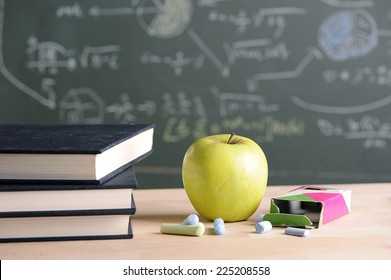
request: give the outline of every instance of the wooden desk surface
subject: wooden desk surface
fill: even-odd
[[[262,259],[276,260],[285,259],[391,259],[391,184],[327,185],[333,187],[352,190],[352,198],[351,213],[320,228],[311,230],[310,236],[305,238],[283,235],[284,228],[274,227],[272,232],[260,235],[255,233],[253,217],[246,221],[226,224],[226,235],[218,236],[213,234],[213,223],[202,219],[207,229],[203,237],[192,237],[160,234],[159,230],[161,222],[171,222],[180,223],[189,214],[195,212],[188,199],[183,189],[144,190],[140,189],[135,190],[135,196],[137,212],[132,221],[135,238],[129,240],[83,241],[21,243],[6,243],[0,244],[0,259],[115,259],[119,260],[138,259]],[[296,186],[276,187],[267,187],[266,194],[257,213],[267,213],[269,208],[271,196],[283,194]]]

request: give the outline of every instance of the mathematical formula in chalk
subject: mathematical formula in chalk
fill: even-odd
[[[331,159],[321,151],[322,144],[327,143],[331,149],[350,153],[355,149],[365,151],[360,169],[365,167],[371,158],[377,158],[390,148],[391,107],[391,9],[386,0],[343,1],[339,0],[295,1],[282,0],[263,3],[253,0],[236,1],[228,0],[181,0],[159,1],[146,0],[114,1],[38,1],[22,0],[18,1],[0,0],[0,76],[2,121],[49,121],[70,124],[128,123],[138,122],[156,123],[156,140],[166,151],[180,147],[183,151],[194,139],[210,134],[235,132],[249,137],[266,146],[273,158],[279,158],[272,176],[286,178],[291,171],[281,152],[292,158],[306,157],[298,174],[317,174],[312,170],[311,161],[333,174],[339,174]],[[317,152],[308,152],[306,148],[314,143],[320,144]],[[346,170],[346,176],[355,176],[364,170]],[[177,156],[173,168],[178,167],[181,157]],[[164,158],[163,152],[157,151],[157,158]],[[155,162],[154,166],[161,166],[163,162]],[[296,149],[287,149],[290,144]],[[344,158],[354,158],[347,154]]]

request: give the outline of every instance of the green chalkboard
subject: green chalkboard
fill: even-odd
[[[382,182],[391,180],[391,8],[388,0],[299,0],[295,1],[217,0],[126,0],[108,1],[0,0],[0,123],[7,123],[152,123],[156,124],[154,153],[135,168],[141,188],[181,187],[181,166],[184,152],[195,139],[209,134],[234,132],[251,138],[260,144],[269,160],[269,185],[362,182]]]

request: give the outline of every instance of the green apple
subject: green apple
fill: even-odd
[[[268,174],[268,167],[267,160],[263,151],[259,145],[251,139],[237,135],[233,134],[221,134],[208,136],[198,139],[191,144],[184,156],[182,167],[182,180],[187,195],[190,201],[199,214],[208,219],[222,218],[225,222],[232,222],[244,220],[250,217],[257,209],[262,201],[267,184]]]

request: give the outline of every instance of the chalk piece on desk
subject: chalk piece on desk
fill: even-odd
[[[214,221],[214,231],[216,235],[220,235],[224,234],[225,230],[224,220],[221,218],[216,218]]]
[[[199,217],[195,214],[191,214],[181,223],[185,225],[190,225],[197,224],[199,221]]]
[[[203,235],[205,231],[205,227],[203,223],[201,222],[196,223],[198,224],[188,225],[181,224],[167,223],[162,223],[160,227],[160,229],[161,233],[168,234],[184,235],[193,236],[198,236],[198,237]]]
[[[255,219],[255,223],[258,223],[263,221],[264,214],[263,216],[263,214],[259,214],[257,215],[256,215]]]
[[[272,224],[268,221],[263,221],[256,223],[255,228],[256,228],[256,232],[260,234],[270,232],[272,228]]]
[[[285,230],[285,234],[290,235],[298,236],[302,237],[306,237],[309,236],[309,231],[305,229],[300,228],[288,227]]]

